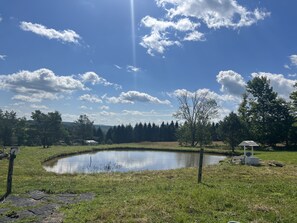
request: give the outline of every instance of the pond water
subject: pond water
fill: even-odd
[[[109,151],[101,151],[94,153],[89,153],[76,155],[52,160],[45,163],[44,166],[45,170],[49,172],[53,172],[61,174],[70,173],[90,173],[113,172],[145,171],[146,170],[165,170],[189,167],[197,167],[199,162],[199,152],[182,152],[160,151],[138,150],[117,150],[113,151],[107,150]],[[226,158],[225,156],[204,154],[204,158],[203,165],[213,165]]]

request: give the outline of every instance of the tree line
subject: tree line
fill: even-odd
[[[218,113],[218,107],[216,101],[210,97],[206,93],[193,93],[185,92],[177,97],[180,106],[174,116],[181,122],[162,123],[160,126],[153,123],[138,123],[133,127],[130,125],[120,125],[109,128],[107,132],[103,131],[100,127],[97,128],[87,115],[80,115],[77,120],[72,123],[67,125],[62,122],[61,114],[57,111],[53,112],[44,113],[38,110],[32,112],[31,120],[26,120],[26,118],[18,118],[14,111],[2,111],[0,108],[0,145],[8,146],[13,144],[30,146],[37,145],[41,145],[45,148],[55,144],[65,144],[69,145],[84,144],[86,140],[94,139],[99,143],[123,143],[147,141],[178,141],[181,145],[202,147],[214,141],[225,141],[234,152],[235,147],[243,140],[253,140],[259,143],[263,146],[275,146],[280,142],[288,147],[297,144],[297,89],[290,95],[290,102],[280,98],[270,85],[269,80],[264,77],[255,77],[247,83],[246,90],[242,97],[242,101],[238,108],[237,112],[232,112],[216,124],[211,121]],[[294,86],[297,88],[297,82]]]
[[[122,143],[137,142],[148,141],[155,142],[160,141],[158,142],[165,141],[177,141],[176,134],[179,126],[177,121],[175,124],[172,120],[171,124],[162,122],[160,126],[155,124],[147,123],[141,124],[143,123],[137,123],[134,128],[130,125],[123,125],[115,126],[107,131],[105,139],[107,143]]]
[[[110,127],[105,133],[100,127],[96,127],[87,115],[80,115],[76,121],[66,124],[62,122],[61,114],[57,111],[53,112],[44,113],[39,110],[34,111],[31,116],[32,120],[27,120],[24,118],[17,118],[15,111],[7,111],[3,112],[0,108],[0,145],[6,146],[15,145],[21,145],[32,146],[41,145],[45,148],[55,144],[78,145],[86,144],[86,140],[94,140],[100,144],[125,143],[147,141],[176,141],[176,132],[178,128],[178,123],[170,122],[172,123],[162,123],[160,126],[153,123],[138,123],[133,127],[130,125],[121,125]]]

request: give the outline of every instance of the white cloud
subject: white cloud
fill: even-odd
[[[116,68],[121,70],[123,68],[120,66],[115,64],[114,66],[116,67]]]
[[[1,16],[0,18],[0,22],[2,22],[3,18]]]
[[[37,110],[42,109],[47,110],[48,108],[48,107],[44,105],[40,105],[32,104],[29,106],[34,109],[39,109]]]
[[[83,105],[79,107],[81,108],[79,109],[86,110],[93,110],[93,108],[92,107],[88,107]]]
[[[155,115],[159,116],[160,114],[159,115],[156,111],[152,110],[147,112],[132,110],[124,110],[123,109],[122,114],[125,115],[131,116],[129,115],[136,116],[147,116],[151,117],[152,116],[157,116]]]
[[[169,105],[170,103],[170,101],[166,100],[161,100],[148,94],[136,91],[130,91],[126,92],[122,92],[119,97],[113,97],[107,98],[107,100],[108,102],[117,104],[118,103],[128,103],[133,104],[136,102],[151,103],[158,104],[162,104]]]
[[[93,84],[91,85],[100,84],[104,86],[112,86],[116,89],[121,89],[122,87],[120,85],[109,82],[105,79],[101,77],[97,74],[94,72],[87,72],[82,75],[80,75],[82,80],[84,83],[89,82]]]
[[[297,74],[288,74],[289,77],[297,77]]]
[[[47,99],[50,100],[58,100],[58,99],[63,97],[61,95],[60,97],[56,94],[48,92],[43,92],[41,91],[37,93],[31,93],[27,94],[25,93],[21,94],[17,94],[12,97],[13,100],[17,100],[27,102],[33,103],[42,102],[42,101]]]
[[[84,84],[70,76],[58,76],[48,69],[43,68],[35,71],[21,71],[16,73],[4,75],[0,75],[0,89],[7,90],[17,93],[13,98],[14,99],[31,102],[40,102],[44,99],[48,99],[52,100],[61,98],[63,93],[70,93],[77,90],[85,90]]]
[[[70,76],[58,76],[52,71],[48,69],[43,68],[32,72],[24,70],[17,73],[10,74],[6,75],[0,75],[0,83],[1,83],[0,87],[12,90],[16,92],[22,92],[39,93],[40,91],[57,93],[58,92],[70,92],[76,90],[80,90],[84,89],[84,85],[79,81]]]
[[[143,36],[140,44],[147,49],[147,52],[151,55],[155,55],[155,53],[163,54],[166,48],[170,46],[176,45],[180,46],[182,41],[205,41],[205,35],[197,29],[204,23],[209,29],[216,29],[224,27],[229,28],[237,28],[254,25],[257,21],[264,19],[271,14],[257,8],[252,11],[239,4],[236,0],[156,0],[157,6],[161,7],[166,13],[164,17],[160,19],[154,18],[150,16],[146,16],[141,20],[141,24],[146,27],[151,29],[150,34]]]
[[[192,31],[194,32],[189,33],[184,37],[184,41],[201,41],[205,40],[204,38],[204,34],[197,31]]]
[[[109,110],[111,108],[108,106],[104,105],[99,108],[102,110]]]
[[[127,70],[128,72],[132,72],[136,73],[141,71],[141,69],[137,67],[130,65],[127,66]]]
[[[152,29],[150,35],[146,35],[142,38],[141,45],[149,50],[147,51],[150,55],[154,55],[155,52],[162,54],[165,50],[165,48],[169,46],[176,45],[181,46],[180,41],[178,40],[171,41],[167,36],[167,32],[166,30],[170,28],[176,30],[180,32],[189,32],[185,38],[186,40],[190,41],[199,40],[203,38],[203,34],[199,35],[200,34],[198,31],[194,32],[196,28],[200,25],[193,22],[186,18],[181,19],[176,22],[170,21],[158,20],[155,18],[147,16],[141,20],[141,24],[147,27]]]
[[[179,41],[172,41],[167,37],[166,37],[165,33],[161,33],[158,31],[152,31],[150,35],[146,35],[143,37],[141,42],[140,45],[147,49],[147,53],[153,56],[157,53],[163,54],[166,48],[167,47],[175,45],[179,46],[181,45]]]
[[[220,71],[218,75],[216,76],[217,80],[217,82],[221,84],[221,92],[232,95],[240,98],[245,91],[245,86],[246,84],[242,76],[239,74],[231,70],[227,70],[229,71]]]
[[[80,95],[79,100],[90,102],[93,103],[102,103],[102,100],[97,96],[95,95],[85,94],[81,96]]]
[[[49,39],[56,39],[63,42],[75,43],[78,44],[81,37],[75,31],[71,30],[65,30],[59,31],[51,28],[47,28],[46,26],[40,24],[22,21],[20,24],[20,28],[25,31],[29,31],[41,36],[45,37]]]
[[[7,56],[5,55],[0,55],[0,60],[5,60]]]
[[[180,17],[189,17],[197,19],[203,22],[210,28],[215,28],[228,27],[237,28],[245,26],[249,26],[266,17],[270,15],[270,13],[262,11],[257,8],[253,11],[249,11],[248,9],[243,6],[238,4],[237,0],[189,0],[157,0],[157,4],[162,7],[167,9],[167,15],[169,18]]]
[[[290,58],[291,62],[292,65],[297,66],[297,55],[292,55],[288,58]]]
[[[202,95],[208,97],[208,98],[216,100],[217,103],[220,104],[227,102],[237,102],[238,100],[238,98],[234,97],[231,95],[220,95],[214,92],[209,89],[203,88],[204,89],[199,89],[196,91],[192,92],[185,89],[178,89],[176,90],[172,93],[168,93],[169,96],[174,97],[178,97],[186,94],[187,95],[190,97],[194,96],[195,94]]]
[[[294,85],[296,82],[296,80],[291,80],[284,77],[284,75],[280,74],[275,74],[264,72],[260,72],[258,73],[252,73],[252,77],[265,77],[270,81],[270,85],[274,88],[272,89],[279,94],[279,96],[285,99],[288,99],[290,95],[294,90]]]

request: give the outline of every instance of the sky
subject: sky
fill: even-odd
[[[26,0],[0,0],[0,109],[16,111],[19,117],[30,119],[31,113],[36,110],[44,112],[60,111],[63,121],[76,121],[81,114],[85,114],[96,124],[109,125],[132,124],[143,122],[153,122],[158,124],[175,120],[173,114],[178,110],[177,96],[184,92],[206,93],[218,102],[219,114],[213,121],[218,121],[231,112],[237,110],[248,81],[257,76],[266,76],[279,96],[288,100],[297,79],[297,30],[296,26],[297,16],[297,0],[280,1],[274,0],[253,1],[243,0],[58,0]]]

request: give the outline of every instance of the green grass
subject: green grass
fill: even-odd
[[[257,156],[264,160],[275,160],[287,164],[282,168],[265,166],[259,167],[254,167],[235,165],[225,162],[219,165],[205,167],[203,173],[203,184],[197,185],[197,169],[193,168],[165,171],[150,171],[138,173],[119,173],[60,175],[45,172],[42,167],[42,161],[59,154],[78,152],[92,149],[92,147],[55,147],[48,149],[34,148],[22,148],[15,161],[15,167],[13,179],[13,193],[21,195],[33,190],[42,190],[52,193],[63,193],[67,192],[74,193],[93,192],[96,198],[91,201],[71,205],[60,209],[65,215],[64,222],[227,222],[231,220],[236,220],[242,222],[297,222],[297,152],[256,152]],[[162,148],[184,150],[188,149],[179,147],[175,144],[157,143],[144,143],[140,144],[132,144],[120,145],[121,147]],[[5,182],[7,170],[7,161],[0,160],[0,194],[5,193]],[[221,152],[218,147],[211,152]],[[0,203],[0,208],[6,205]]]

